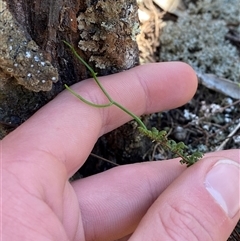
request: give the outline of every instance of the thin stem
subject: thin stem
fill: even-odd
[[[159,143],[165,148],[169,150],[175,154],[181,157],[183,159],[179,162],[183,164],[186,163],[188,167],[189,166],[193,164],[203,156],[202,153],[198,152],[195,153],[190,156],[188,156],[182,152],[186,147],[183,142],[177,143],[173,140],[169,140],[168,141],[167,136],[165,131],[159,131],[155,128],[152,128],[152,131],[148,130],[144,123],[142,122],[140,118],[130,111],[117,102],[113,100],[101,84],[97,78],[97,75],[93,70],[78,54],[75,50],[68,42],[64,41],[63,41],[72,51],[77,58],[83,63],[90,72],[96,83],[102,91],[109,101],[109,103],[107,104],[96,104],[89,101],[84,98],[75,92],[69,87],[65,85],[66,89],[71,92],[74,96],[88,105],[98,108],[110,107],[110,106],[114,105],[126,113],[130,116],[138,123],[140,132],[147,136],[151,139],[158,142]]]
[[[118,166],[120,165],[107,159],[93,153],[90,153],[90,155],[94,157],[109,163],[116,166]]]
[[[142,128],[147,130],[147,128],[143,122],[142,122],[140,118],[130,111],[128,110],[117,102],[113,101],[113,105],[117,106],[119,108],[129,115],[138,123],[141,128],[142,126]]]
[[[91,67],[87,64],[85,60],[80,57],[76,51],[73,46],[66,41],[63,40],[63,41],[71,50],[74,54],[80,61],[81,62],[84,64],[91,73],[92,75],[96,75],[96,74]]]
[[[104,94],[110,102],[113,102],[112,98],[109,95],[102,85],[100,83],[98,79],[97,80],[97,75],[93,70],[86,62],[85,60],[81,58],[73,47],[72,45],[71,45],[67,42],[63,40],[64,43],[70,48],[73,53],[80,61],[81,62],[83,63],[90,72],[95,81]]]
[[[102,108],[109,107],[113,105],[117,106],[118,108],[122,110],[129,115],[134,119],[135,119],[138,124],[144,129],[147,129],[145,125],[141,120],[140,118],[117,102],[116,101],[110,102],[107,104],[95,104],[87,100],[75,92],[68,86],[65,84],[66,89],[70,92],[76,97],[80,100],[88,105],[92,106],[93,107]]]
[[[117,102],[113,100],[101,84],[97,78],[96,74],[90,66],[80,57],[76,51],[68,42],[64,41],[63,41],[71,50],[74,54],[87,68],[90,72],[92,76],[97,84],[109,101],[111,103],[101,105],[95,104],[85,99],[72,90],[71,88],[66,85],[65,86],[72,94],[85,103],[91,106],[99,108],[106,107],[110,107],[108,106],[114,105],[116,106],[132,117],[132,118],[136,120],[140,127],[147,130],[147,128],[140,118]]]
[[[66,84],[64,85],[66,89],[70,92],[76,97],[86,104],[94,107],[101,108],[109,107],[114,104],[112,103],[114,102],[110,102],[107,104],[94,104],[94,103],[87,100],[75,92],[68,86]]]

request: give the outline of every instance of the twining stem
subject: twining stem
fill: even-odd
[[[94,107],[101,108],[109,107],[114,104],[111,102],[110,102],[107,104],[95,104],[87,100],[72,90],[69,86],[65,84],[66,85],[64,85],[66,89],[70,92],[76,97],[86,104]]]
[[[73,46],[68,43],[69,42],[63,41],[72,51],[76,57],[81,61],[79,62],[82,62],[90,72],[95,81],[99,87],[102,91],[109,101],[110,102],[112,103],[113,101],[112,99],[107,92],[100,83],[97,78],[97,73],[94,72],[92,68],[88,65],[85,60],[81,58],[73,47]]]
[[[66,85],[64,85],[67,90],[72,93],[72,94],[83,102],[93,107],[100,108],[110,107],[110,106],[114,105],[118,107],[118,108],[122,110],[129,115],[134,119],[136,120],[136,121],[142,128],[147,130],[147,128],[143,122],[142,122],[140,118],[130,111],[117,102],[112,100],[110,101],[109,99],[109,103],[105,104],[96,104],[89,101],[84,98],[71,89],[68,85],[64,84]],[[99,81],[97,80],[96,80],[97,82]],[[99,84],[101,85],[100,82]]]
[[[140,118],[130,111],[128,110],[117,102],[114,101],[113,104],[122,110],[133,118],[139,125],[141,127],[147,130],[147,128],[143,122],[142,122]]]
[[[175,141],[167,139],[167,133],[164,131],[159,131],[155,128],[152,128],[152,130],[148,130],[144,123],[142,122],[140,118],[120,104],[112,99],[111,97],[99,81],[97,77],[97,73],[95,73],[91,67],[81,58],[75,50],[68,42],[64,41],[63,41],[72,51],[77,58],[83,63],[90,72],[94,80],[99,87],[103,93],[107,98],[109,102],[110,103],[104,104],[96,104],[89,101],[84,98],[72,90],[69,86],[65,85],[66,89],[72,93],[73,95],[86,104],[92,106],[92,107],[101,108],[109,107],[113,105],[114,105],[126,113],[130,116],[138,123],[140,132],[154,141],[155,141],[161,144],[164,148],[169,150],[176,155],[182,158],[180,161],[181,164],[187,164],[187,166],[189,166],[193,164],[199,160],[203,155],[201,152],[196,152],[189,156],[187,155],[182,151],[188,147],[182,142],[176,143]]]
[[[99,81],[97,77],[97,75],[89,65],[80,57],[76,51],[68,42],[64,41],[63,41],[72,51],[77,58],[85,65],[90,72],[93,78],[97,84],[109,101],[109,103],[105,104],[96,104],[89,101],[84,98],[72,90],[69,86],[65,84],[66,89],[70,91],[72,94],[85,103],[91,106],[99,108],[110,107],[111,105],[115,105],[116,106],[132,117],[132,118],[136,120],[136,121],[142,128],[147,130],[147,128],[140,118],[130,111],[117,102],[112,99],[111,97],[104,88]]]

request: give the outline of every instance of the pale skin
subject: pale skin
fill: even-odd
[[[103,173],[69,183],[68,179],[82,166],[92,149],[98,137],[129,121],[130,117],[114,106],[100,109],[89,106],[81,102],[68,92],[64,91],[18,128],[0,142],[0,155],[2,166],[2,240],[29,240],[42,241],[49,240],[64,241],[68,240],[75,241],[111,241],[119,239],[133,241],[161,241],[172,240],[225,241],[230,234],[239,219],[239,212],[230,218],[203,187],[203,180],[207,170],[213,166],[220,158],[227,158],[239,163],[239,150],[230,150],[206,154],[203,159],[189,168],[179,164],[178,159],[159,162],[150,162],[117,167]],[[115,75],[99,78],[103,85],[114,99],[137,115],[141,115],[178,107],[190,100],[196,91],[197,81],[195,73],[187,64],[177,63],[171,63],[151,64],[134,68],[128,71]],[[87,80],[72,86],[75,91],[94,103],[102,104],[107,100],[92,80]],[[187,210],[187,214],[182,210]]]

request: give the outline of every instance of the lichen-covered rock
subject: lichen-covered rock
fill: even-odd
[[[210,73],[239,83],[240,72],[239,65],[240,58],[237,48],[234,46],[227,40],[225,38],[229,30],[227,25],[231,24],[237,26],[240,24],[239,12],[239,8],[237,8],[238,0],[232,0],[228,1],[224,0],[199,0],[196,5],[190,4],[188,10],[183,14],[179,16],[177,23],[169,22],[164,29],[160,38],[161,46],[160,59],[163,61],[180,60],[188,63],[197,70],[206,73]]]
[[[81,38],[78,45],[81,50],[85,51],[91,55],[89,61],[94,63],[95,67],[106,70],[111,69],[111,72],[117,72],[128,69],[134,66],[138,61],[136,38],[136,35],[140,32],[137,11],[137,5],[136,0],[132,0],[128,1],[124,0],[107,0],[109,1],[99,0],[94,3],[89,5],[85,12],[80,13],[77,19]]]
[[[6,3],[2,1],[2,10],[0,13],[0,87],[4,85],[6,81],[14,77],[18,83],[28,89],[36,92],[41,91],[49,91],[52,87],[52,83],[58,81],[58,73],[57,69],[52,66],[51,63],[44,58],[43,53],[39,50],[38,46],[30,37],[26,37],[27,35],[16,22],[9,10],[6,7]]]

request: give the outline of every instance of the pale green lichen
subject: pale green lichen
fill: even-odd
[[[195,4],[190,3],[188,7],[188,10],[189,14],[202,14],[207,13],[211,14],[212,18],[215,19],[219,19],[223,20],[228,24],[239,26],[240,16],[240,4],[239,0],[200,0]]]
[[[177,23],[168,22],[160,37],[161,45],[160,59],[163,61],[180,60],[188,63],[197,70],[202,72],[215,74],[218,76],[226,78],[239,83],[240,70],[239,65],[240,58],[237,48],[234,46],[225,38],[229,30],[228,27],[229,24],[236,26],[236,31],[240,21],[239,8],[237,8],[238,0],[232,0],[228,1],[224,0],[201,0],[195,5],[189,4],[187,11],[179,17]]]

